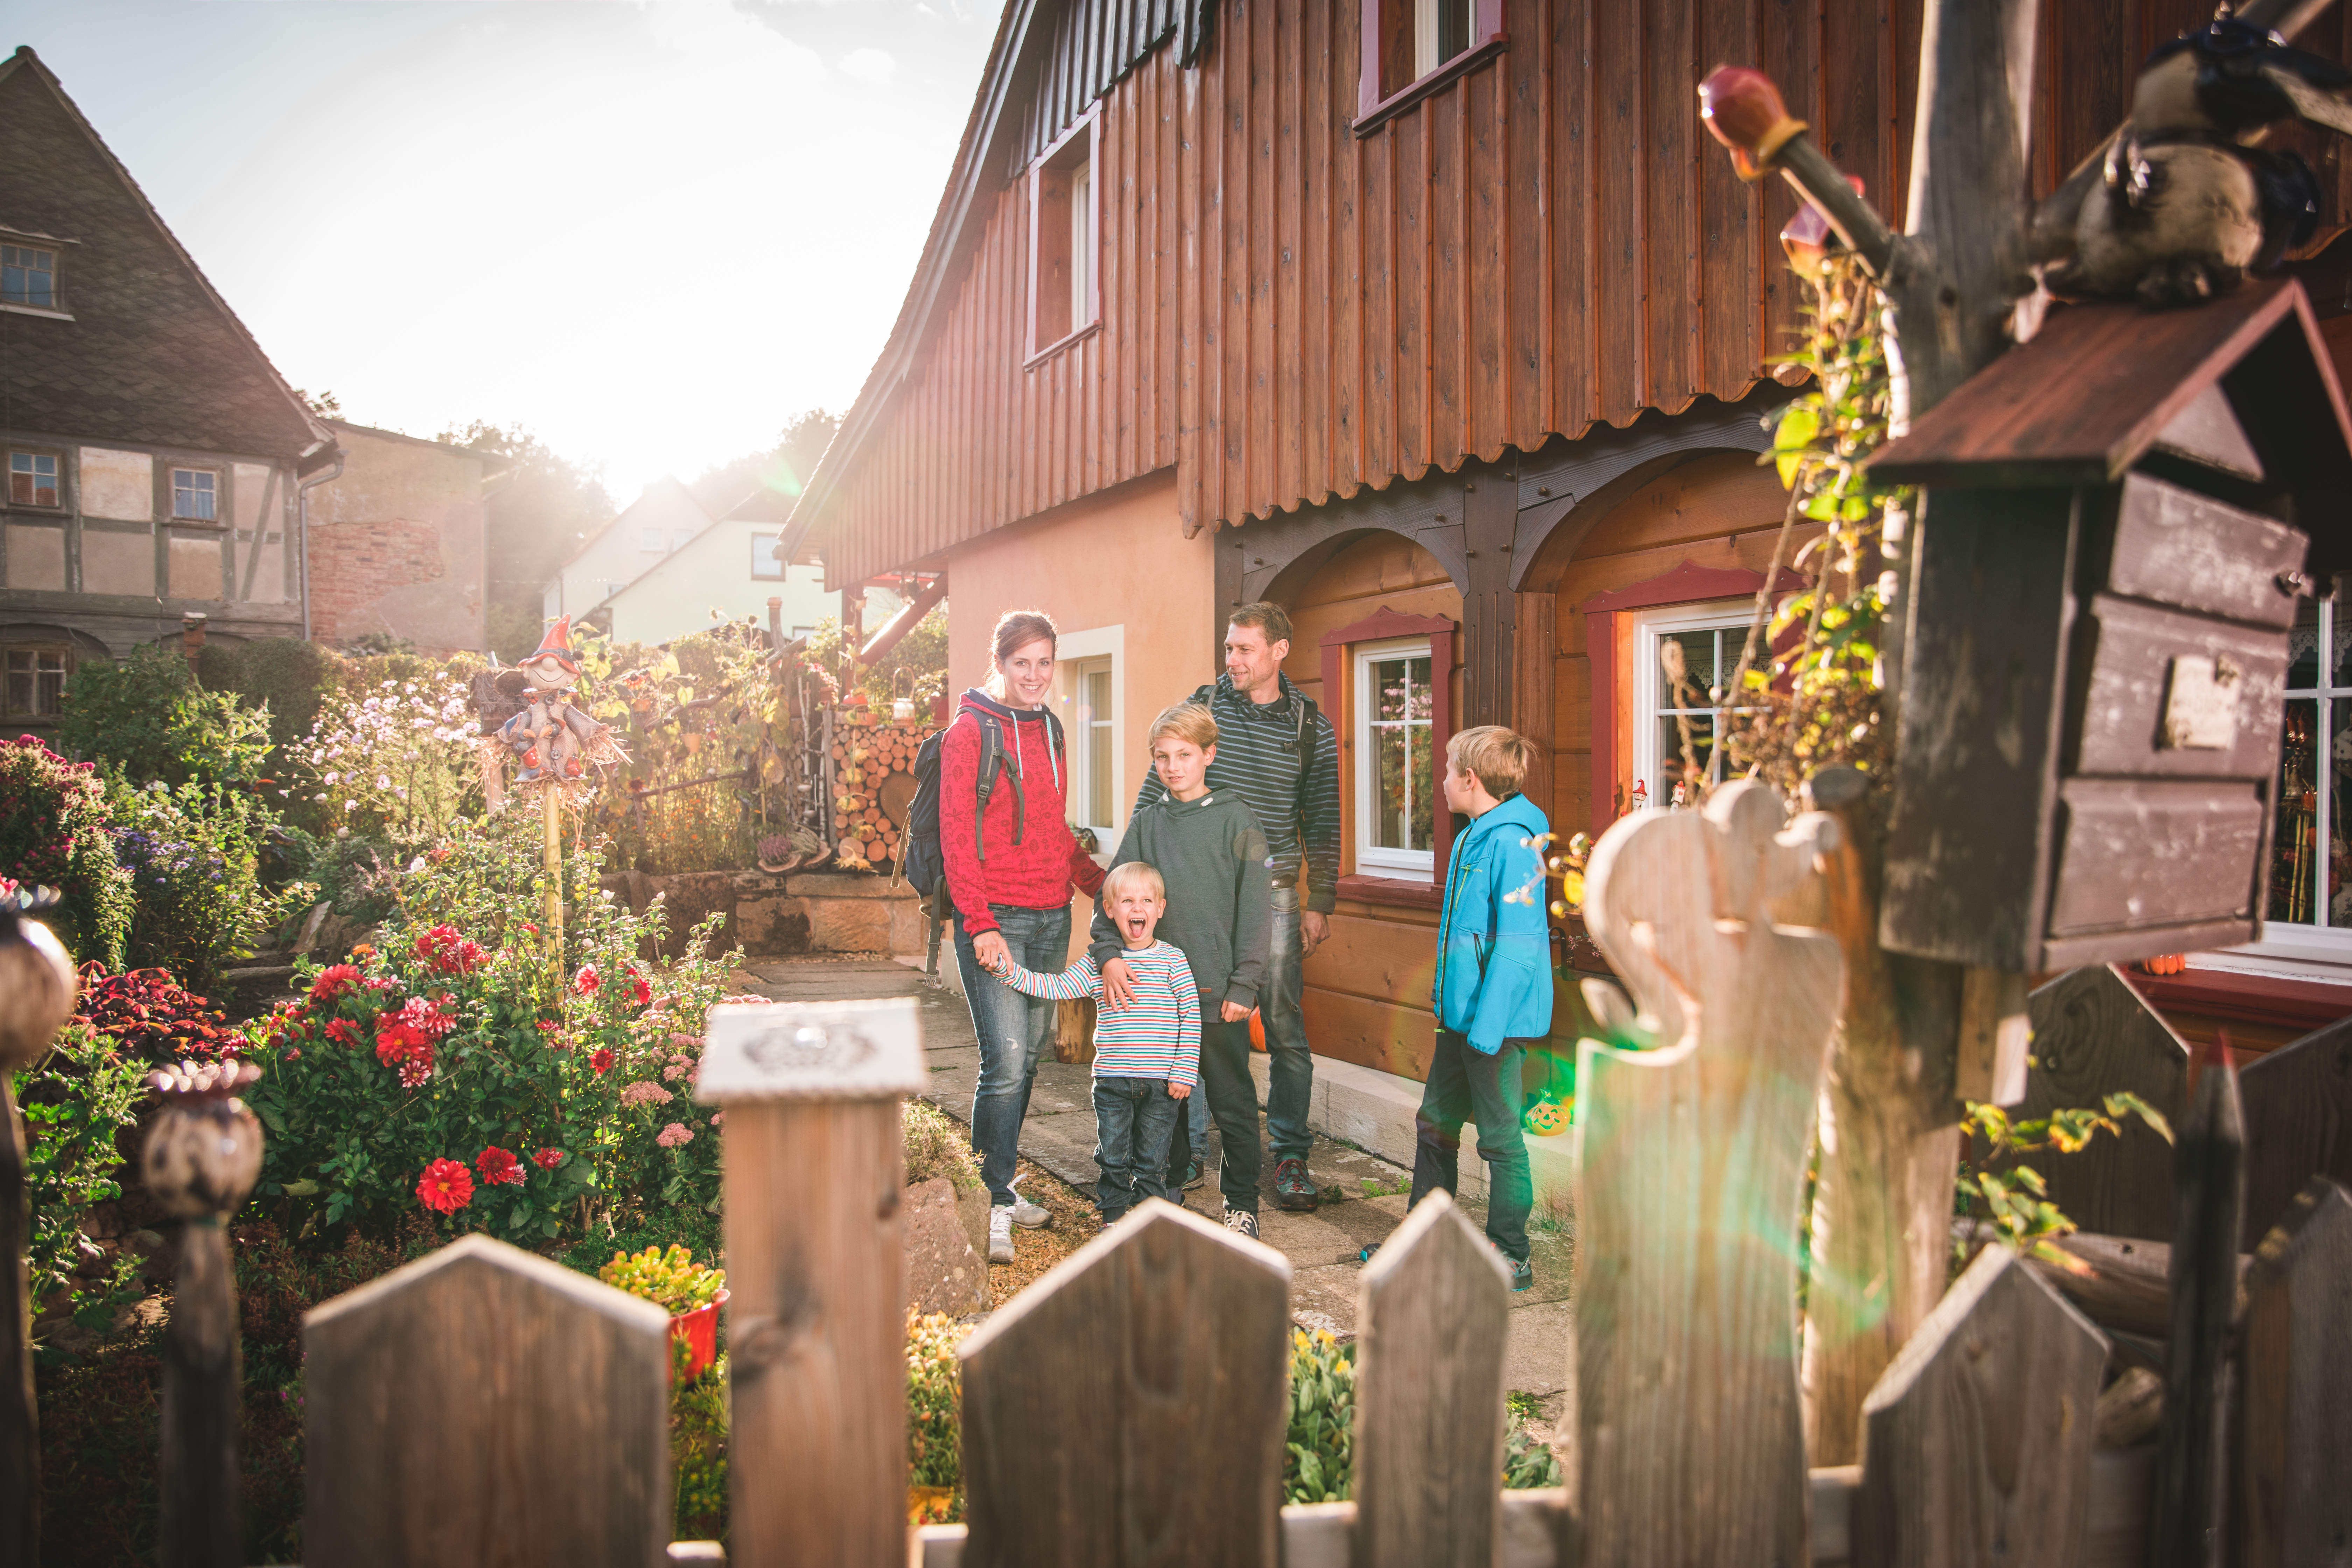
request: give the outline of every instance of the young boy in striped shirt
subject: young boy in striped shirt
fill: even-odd
[[[1114,868],[1104,882],[1101,896],[1116,927],[1135,996],[1131,1006],[1097,1009],[1093,1095],[1097,1121],[1098,1205],[1107,1229],[1145,1197],[1171,1197],[1164,1177],[1179,1104],[1199,1082],[1201,1017],[1197,988],[1184,952],[1154,934],[1167,907],[1161,874],[1148,863],[1130,861]],[[1057,976],[1043,976],[1007,960],[995,972],[1005,984],[1031,996],[1057,1000],[1101,996],[1101,974],[1090,952]]]

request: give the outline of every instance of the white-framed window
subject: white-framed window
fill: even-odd
[[[60,506],[59,459],[56,453],[31,451],[10,451],[8,502],[12,505],[53,508]]]
[[[61,710],[62,699],[72,657],[69,649],[62,646],[13,646],[5,649],[5,689],[0,689],[0,709],[9,720],[56,718]]]
[[[1412,74],[1415,80],[1429,74],[1469,47],[1475,27],[1475,0],[1412,0],[1413,49]]]
[[[1062,633],[1057,639],[1054,703],[1062,721],[1069,772],[1065,808],[1072,827],[1090,829],[1104,858],[1116,850],[1135,793],[1150,763],[1139,724],[1129,723],[1123,709],[1124,625]]]
[[[779,550],[782,541],[781,533],[754,533],[751,537],[751,576],[756,580],[784,580],[787,574],[786,566]]]
[[[661,553],[666,551],[667,536],[663,529],[657,526],[640,528],[640,552],[646,553]]]
[[[218,519],[217,474],[208,469],[173,468],[173,517],[176,520],[213,521]]]
[[[45,310],[58,309],[57,254],[49,249],[13,244],[0,244],[0,302]]]
[[[2345,796],[2352,784],[2352,616],[2336,599],[2305,599],[2290,633],[2290,657],[2271,863],[2266,873],[2263,939],[2231,952],[2260,959],[2352,965],[2352,834],[2347,834]]]
[[[1435,815],[1439,782],[1435,754],[1434,665],[1430,639],[1419,637],[1359,644],[1352,647],[1356,865],[1359,874],[1427,881],[1434,875]]]
[[[1727,762],[1716,745],[1724,714],[1720,690],[1736,670],[1753,615],[1753,601],[1722,601],[1636,612],[1633,626],[1633,689],[1631,804],[1634,806],[1674,806],[1676,791],[1693,763],[1710,784],[1721,781]]]

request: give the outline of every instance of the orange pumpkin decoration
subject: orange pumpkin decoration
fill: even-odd
[[[1259,1009],[1254,1007],[1248,1017],[1249,1038],[1252,1049],[1262,1053],[1267,1050],[1265,1025]]]
[[[1539,1102],[1528,1110],[1525,1118],[1526,1129],[1538,1136],[1552,1136],[1568,1130],[1570,1122],[1570,1110],[1569,1107],[1547,1100]]]

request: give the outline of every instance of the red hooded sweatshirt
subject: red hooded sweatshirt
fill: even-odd
[[[971,936],[998,929],[991,903],[1031,909],[1058,909],[1070,901],[1072,886],[1090,895],[1098,891],[1105,873],[1077,845],[1065,819],[1066,760],[1054,750],[1046,710],[1013,710],[974,688],[962,694],[957,718],[942,742],[940,810],[940,844],[951,899]],[[982,732],[975,711],[985,711],[996,720],[1003,732],[1003,760],[984,816],[985,861],[976,852],[972,821]],[[1014,844],[1016,816],[1022,823],[1021,843]]]

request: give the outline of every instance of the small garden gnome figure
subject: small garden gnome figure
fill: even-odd
[[[501,740],[520,755],[522,765],[515,782],[527,784],[547,778],[577,779],[586,772],[584,754],[604,728],[574,705],[571,699],[580,673],[570,640],[569,616],[562,616],[550,626],[539,649],[519,665],[526,682],[524,710],[508,721],[498,731]]]

